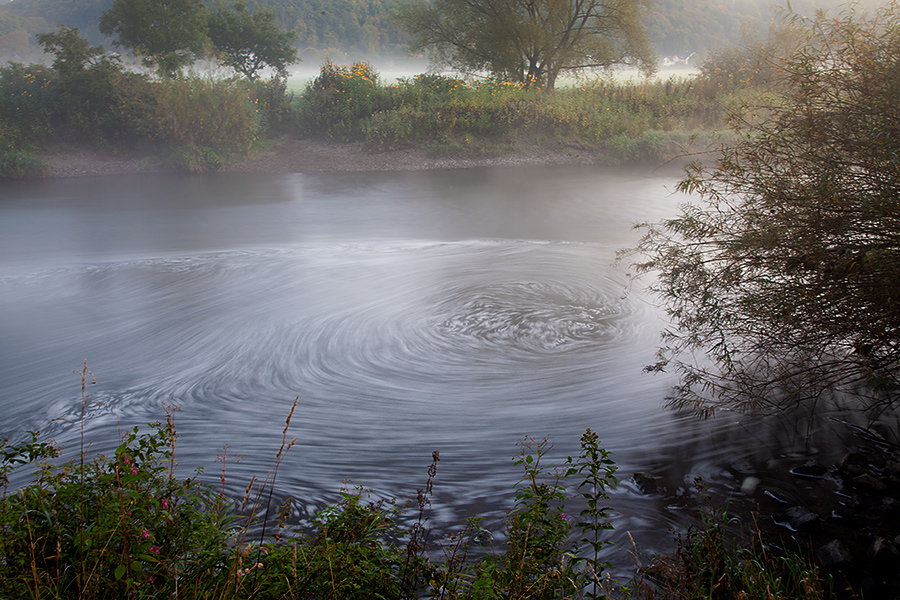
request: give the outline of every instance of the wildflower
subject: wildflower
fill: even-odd
[[[154,553],[158,555],[160,554],[160,547],[155,545],[152,545],[149,549],[149,551]]]
[[[146,529],[145,528],[142,532],[142,534],[145,539],[149,539],[150,537],[150,532]]]
[[[161,503],[162,506],[164,510],[168,510],[169,506],[168,500],[167,499],[163,499]]]

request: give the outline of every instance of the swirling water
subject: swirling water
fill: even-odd
[[[735,489],[735,472],[752,472],[768,451],[790,452],[793,433],[748,428],[734,419],[700,424],[662,408],[671,378],[644,374],[641,367],[652,361],[663,321],[661,311],[627,278],[627,265],[615,265],[615,251],[638,240],[631,224],[672,215],[678,202],[672,175],[577,168],[512,168],[456,171],[255,176],[245,175],[113,177],[3,184],[0,199],[0,429],[9,438],[37,428],[73,449],[79,437],[80,381],[73,373],[84,361],[102,383],[92,387],[86,434],[96,451],[109,451],[124,428],[163,418],[163,405],[176,406],[181,469],[205,466],[207,480],[216,482],[226,453],[226,487],[238,494],[250,476],[271,470],[290,404],[300,397],[289,435],[298,439],[279,471],[276,491],[312,511],[332,499],[345,479],[385,495],[411,499],[423,484],[432,450],[441,452],[430,526],[449,529],[478,512],[494,530],[512,503],[512,487],[520,475],[511,462],[524,435],[551,438],[558,459],[577,453],[579,435],[590,426],[617,460],[624,480],[637,469],[667,474],[669,495],[644,496],[626,482],[613,493],[615,540],[625,544],[627,531],[644,545],[665,549],[681,516],[671,497],[696,475]]]

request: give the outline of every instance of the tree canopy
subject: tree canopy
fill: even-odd
[[[807,38],[782,64],[781,92],[741,123],[739,142],[724,148],[713,166],[692,165],[679,185],[682,191],[698,194],[699,201],[684,206],[679,217],[648,227],[638,249],[647,259],[638,268],[659,274],[653,289],[665,300],[672,320],[656,369],[675,366],[682,382],[672,400],[675,405],[710,413],[720,408],[781,410],[796,405],[816,406],[844,391],[876,411],[897,406],[900,363],[900,102],[900,9],[893,3],[868,18],[851,7],[833,19],[823,14],[803,23]],[[705,354],[709,361],[698,361],[692,353]]]
[[[116,44],[129,48],[149,66],[155,66],[161,74],[172,77],[183,67],[192,63],[197,55],[202,55],[206,41],[206,18],[203,0],[114,0],[111,8],[100,15],[99,26],[101,32],[108,35],[117,35]]]
[[[208,37],[223,63],[252,80],[257,79],[259,72],[266,67],[272,67],[281,78],[287,76],[287,66],[297,61],[297,49],[292,45],[296,35],[296,31],[283,31],[276,20],[274,11],[257,6],[251,14],[243,0],[238,0],[232,9],[218,1],[209,8],[208,27]]]
[[[643,26],[645,0],[432,0],[408,0],[398,11],[397,20],[412,37],[411,48],[415,51],[430,51],[438,63],[468,73],[488,72],[496,79],[552,89],[560,73],[596,68],[606,68],[619,64],[635,64],[648,73],[655,68],[655,57]]]

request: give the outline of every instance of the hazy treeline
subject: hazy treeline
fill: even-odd
[[[318,63],[326,55],[339,56],[338,51],[358,55],[403,54],[405,45],[405,35],[389,21],[389,11],[396,0],[260,0],[260,5],[272,7],[283,28],[298,30],[297,45],[305,59]],[[778,3],[767,0],[655,0],[648,11],[646,22],[649,35],[661,56],[694,53],[701,54],[710,49],[733,44],[740,39],[744,30],[762,32],[776,15]],[[112,0],[13,0],[7,3],[0,3],[0,58],[23,60],[41,60],[42,52],[34,39],[35,34],[53,30],[60,24],[75,28],[93,44],[111,44],[97,29],[98,16],[112,5]],[[790,8],[802,14],[811,14],[816,7],[833,8],[839,4],[837,0],[793,0]],[[859,6],[871,8],[881,4],[880,0],[863,0]]]
[[[259,5],[272,7],[283,29],[294,29],[298,32],[296,43],[303,56],[318,63],[328,53],[338,57],[337,51],[361,55],[405,54],[405,39],[401,31],[389,23],[389,9],[394,0],[345,0],[338,2],[327,0],[261,0]],[[94,44],[102,44],[111,49],[111,41],[100,33],[97,26],[100,14],[111,7],[113,0],[16,0],[4,5],[0,3],[0,57],[30,60],[40,60],[42,52],[33,35],[54,29],[59,24],[79,29],[80,34]]]

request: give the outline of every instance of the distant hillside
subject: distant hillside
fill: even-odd
[[[390,7],[396,0],[260,0],[260,4],[273,7],[283,27],[298,30],[297,45],[308,61],[318,61],[326,54],[336,57],[347,52],[353,56],[395,54],[403,54],[404,35],[390,24],[387,17]],[[775,4],[770,0],[651,0],[652,7],[647,16],[647,29],[661,56],[686,55],[692,52],[701,54],[710,49],[739,42],[744,29],[763,32],[776,13]],[[59,24],[76,28],[94,44],[103,43],[108,49],[113,46],[97,29],[98,16],[111,5],[112,0],[13,0],[5,4],[0,0],[0,59],[41,60],[41,51],[34,39],[34,34],[53,30]],[[815,6],[832,7],[840,4],[840,0],[792,0],[791,7],[802,14],[810,14]],[[876,6],[879,0],[864,0],[862,6]]]

